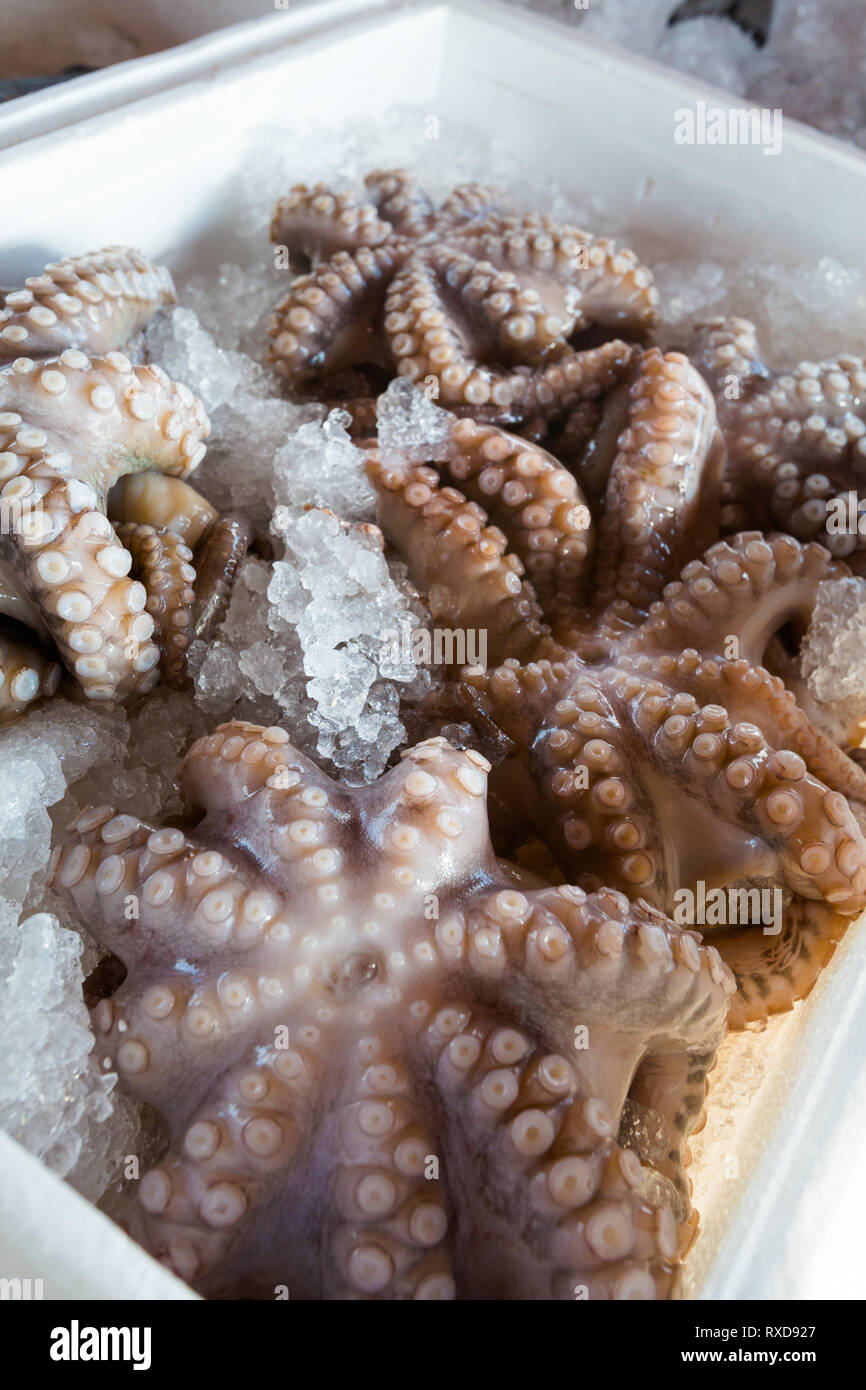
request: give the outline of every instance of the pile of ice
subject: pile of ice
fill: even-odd
[[[93,1053],[94,1041],[81,987],[101,954],[45,886],[52,845],[85,805],[109,803],[159,818],[177,809],[175,776],[181,751],[207,728],[207,722],[189,699],[159,690],[135,717],[57,700],[0,732],[0,854],[0,1125],[85,1194],[95,1199],[102,1194],[126,1154],[137,1152],[138,1119],[132,1106],[115,1090],[116,1074],[102,1072]]]
[[[684,8],[677,0],[524,0],[510,2],[582,26],[582,32],[669,65],[704,82],[745,97],[750,104],[783,110],[785,114],[866,149],[866,34],[861,0],[774,0],[767,42],[761,47],[747,31],[749,11],[757,12],[761,6],[746,3],[738,6],[748,20],[744,29],[725,12],[733,8],[724,0],[707,0],[703,7],[693,6],[694,16],[669,25],[671,17]]]
[[[830,735],[843,742],[851,741],[858,744],[866,737],[866,581],[862,578],[845,578],[825,581],[819,586],[809,628],[800,649],[801,674],[823,717],[822,723]]]

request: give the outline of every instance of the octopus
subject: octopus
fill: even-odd
[[[85,257],[61,260],[0,299],[0,610],[12,623],[0,649],[0,718],[16,717],[34,700],[57,690],[62,664],[85,699],[111,702],[146,693],[163,677],[175,683],[183,679],[186,649],[193,636],[207,636],[220,616],[249,534],[241,518],[221,516],[183,480],[203,458],[210,424],[201,405],[185,386],[172,382],[159,365],[134,363],[121,347],[134,352],[140,332],[157,310],[175,301],[170,273],[129,248],[111,248]]]
[[[866,907],[866,774],[817,728],[787,686],[762,663],[775,634],[807,625],[819,583],[848,572],[824,547],[786,535],[744,531],[714,543],[725,453],[708,384],[681,353],[644,351],[624,400],[626,428],[599,438],[593,476],[603,495],[597,528],[574,475],[540,447],[490,424],[455,419],[448,456],[435,466],[390,459],[370,446],[366,469],[379,497],[380,523],[427,599],[435,622],[487,633],[488,664],[461,670],[432,712],[442,730],[464,725],[495,763],[490,795],[503,848],[530,826],[568,882],[590,889],[610,888],[671,915],[706,891],[779,890],[784,908],[783,929],[765,933],[753,917],[723,916],[714,940],[739,979],[732,1021],[762,1018],[807,993],[846,921]]]
[[[159,827],[108,806],[85,810],[54,862],[55,885],[128,971],[121,986],[94,1006],[99,1053],[133,1095],[158,1109],[172,1133],[167,1153],[141,1179],[128,1229],[156,1257],[207,1296],[393,1299],[655,1299],[676,1293],[680,1260],[696,1230],[685,1166],[687,1137],[697,1124],[734,981],[716,950],[651,907],[614,890],[528,882],[493,855],[485,807],[487,760],[435,736],[410,748],[378,782],[357,789],[334,783],[292,746],[285,730],[234,721],[192,746],[180,770],[187,820]]]
[[[269,359],[294,391],[348,404],[363,434],[371,417],[372,398],[394,374],[406,377],[454,412],[505,424],[541,415],[548,419],[602,395],[629,373],[634,347],[613,332],[643,338],[655,321],[658,296],[650,273],[629,249],[539,214],[510,213],[497,192],[472,184],[459,186],[436,208],[407,172],[395,170],[373,172],[365,179],[370,202],[325,187],[298,185],[276,205],[271,228],[271,239],[288,253],[289,268],[301,271],[271,318]]]
[[[860,531],[857,503],[866,492],[866,363],[861,357],[847,356],[821,363],[803,361],[790,370],[770,370],[763,362],[754,324],[741,317],[711,319],[697,329],[689,353],[714,389],[728,452],[721,522],[726,531],[746,526],[777,527],[803,540],[818,540],[836,556],[844,556],[854,573],[866,575],[866,522]],[[855,499],[853,527],[848,516],[850,495]]]

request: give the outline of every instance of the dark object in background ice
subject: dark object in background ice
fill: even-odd
[[[684,0],[670,16],[667,22],[669,28],[690,19],[710,16],[728,18],[753,39],[758,47],[763,47],[766,43],[773,12],[773,0]]]
[[[73,65],[54,75],[44,75],[7,79],[0,79],[0,103],[20,97],[29,95],[45,88],[63,83],[73,78],[93,72],[95,68],[83,65]]]

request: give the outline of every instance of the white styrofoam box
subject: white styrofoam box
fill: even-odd
[[[198,1296],[164,1267],[139,1248],[110,1220],[0,1130],[0,1278],[29,1280],[31,1296],[51,1299],[92,1299],[197,1300]]]
[[[302,0],[281,0],[279,6],[272,0],[3,0],[0,22],[0,77],[48,74],[75,63],[100,65],[170,48],[234,24],[298,8]]]
[[[274,0],[3,0],[0,9],[0,77],[49,74],[75,64],[97,66],[100,70],[0,104],[0,148],[55,130],[90,115],[122,107],[196,71],[215,76],[225,64],[266,52],[340,24],[349,25],[355,15],[397,9],[414,0],[288,0],[288,8],[277,8]]]
[[[98,115],[82,96],[78,123],[0,151],[0,179],[7,196],[0,231],[0,283],[15,283],[57,254],[126,239],[182,267],[214,265],[232,253],[236,184],[252,130],[316,116],[338,128],[374,121],[402,103],[474,132],[481,168],[491,132],[511,145],[517,165],[543,166],[563,188],[598,190],[642,251],[693,252],[721,240],[792,263],[826,255],[866,269],[866,158],[804,128],[785,122],[782,154],[769,158],[753,147],[682,147],[673,141],[674,113],[704,97],[729,103],[673,73],[580,38],[576,32],[488,0],[463,0],[404,8],[339,0],[315,6],[316,23],[304,31],[265,23],[239,26],[128,68],[151,64],[148,94]],[[866,1227],[858,1175],[866,1158],[866,935],[856,923],[805,1003],[772,1022],[765,1032],[732,1036],[715,1077],[707,1129],[696,1143],[693,1173],[704,1232],[687,1266],[687,1289],[693,1297],[863,1297],[866,1284],[857,1256]],[[39,1209],[31,1211],[26,1235],[46,1250],[66,1227],[82,1232],[104,1219],[57,1182]],[[123,1263],[108,1258],[103,1273],[88,1268],[89,1282],[136,1297]],[[0,1226],[0,1269],[21,1246],[14,1205]],[[5,1144],[0,1159],[24,1184],[34,1165]],[[249,36],[268,29],[267,45]]]

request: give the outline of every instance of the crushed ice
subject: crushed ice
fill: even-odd
[[[866,149],[866,87],[863,80],[866,67],[862,0],[774,0],[767,41],[762,47],[726,13],[735,7],[718,0],[715,15],[707,12],[669,26],[669,18],[682,6],[675,0],[558,0],[510,0],[514,4],[580,25],[582,34],[601,39],[673,67],[702,81],[747,98],[750,104],[782,109],[787,116],[813,125],[827,133]]]

